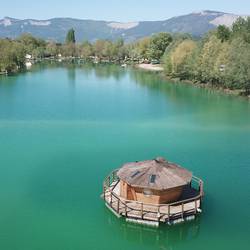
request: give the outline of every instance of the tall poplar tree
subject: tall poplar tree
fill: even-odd
[[[75,32],[73,28],[71,28],[68,32],[66,38],[66,42],[65,40],[66,44],[75,43],[76,42],[75,37]]]

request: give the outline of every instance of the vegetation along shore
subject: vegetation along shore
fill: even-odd
[[[187,81],[205,86],[210,86],[221,89],[225,89],[245,95],[250,95],[250,16],[246,19],[240,18],[233,24],[231,29],[221,25],[215,30],[208,33],[202,38],[198,39],[186,34],[178,34],[160,33],[126,44],[121,38],[115,41],[103,40],[98,40],[93,43],[86,41],[80,43],[76,43],[75,38],[75,33],[73,29],[69,30],[64,43],[59,43],[52,41],[47,41],[24,34],[16,39],[0,39],[0,70],[1,74],[13,73],[25,68],[30,63],[46,59],[67,60],[78,59],[84,61],[92,61],[96,63],[102,62],[107,63],[118,63],[124,66],[128,64],[139,64],[140,68],[158,71],[164,70],[164,74],[169,78]]]

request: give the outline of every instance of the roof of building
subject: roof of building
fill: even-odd
[[[192,177],[192,173],[176,164],[169,162],[161,157],[157,157],[156,159],[137,162],[133,162],[124,164],[119,170],[117,174],[119,178],[134,187],[146,188],[150,189],[159,190],[165,190],[185,185],[191,181]]]

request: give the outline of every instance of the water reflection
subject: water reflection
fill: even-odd
[[[76,67],[73,65],[69,65],[71,66],[67,67],[67,74],[69,83],[73,86],[75,86],[76,78]]]
[[[241,114],[249,114],[250,110],[250,102],[248,102],[242,98],[237,98],[233,96],[228,96],[219,93],[213,90],[198,88],[186,84],[173,83],[165,80],[159,76],[159,73],[149,72],[140,70],[126,69],[122,68],[118,65],[83,63],[82,64],[76,63],[52,61],[50,60],[33,65],[29,72],[19,74],[30,76],[29,75],[33,72],[38,72],[44,70],[65,68],[69,84],[74,90],[77,83],[77,78],[92,76],[98,79],[107,79],[112,78],[120,82],[127,78],[142,88],[148,89],[153,93],[157,93],[157,95],[165,97],[166,103],[165,107],[171,107],[171,114],[167,114],[173,116],[177,114],[185,115],[189,119],[193,119],[201,125],[205,127],[209,123],[221,123],[224,127],[226,119],[226,126],[234,125],[247,124],[250,122],[250,116]],[[0,83],[1,91],[16,91],[14,88],[17,84],[20,78],[16,75],[7,77],[3,76],[0,77]],[[73,94],[71,98],[75,98]],[[23,83],[21,88],[24,88]]]
[[[159,228],[150,227],[126,222],[124,218],[118,220],[114,215],[109,212],[109,215],[107,215],[107,220],[110,227],[113,227],[113,230],[118,230],[123,240],[136,243],[142,246],[153,246],[163,250],[175,249],[180,244],[186,243],[194,240],[199,237],[200,231],[201,217],[197,217],[195,220],[172,226],[161,224]]]
[[[48,60],[48,61],[33,65],[30,71],[34,72],[39,71],[44,69],[65,68],[68,70],[68,78],[72,81],[74,81],[76,76],[76,70],[80,70],[81,71],[86,75],[94,74],[98,79],[107,79],[111,77],[116,78],[114,79],[119,80],[127,74],[127,73],[126,69],[122,68],[118,65],[110,64],[95,64],[90,62],[88,63],[78,63],[62,61],[62,62]]]
[[[126,70],[120,69],[122,68],[116,65],[107,65],[105,66],[101,65],[97,65],[95,66],[94,67],[94,72],[96,77],[102,79],[102,78],[105,79],[112,77],[113,77],[117,80],[120,80],[126,74],[127,74]]]
[[[221,120],[225,125],[225,120],[227,121],[226,125],[232,125],[245,124],[250,122],[250,116],[246,115],[242,117],[242,113],[249,114],[250,110],[250,102],[241,97],[232,96],[221,93],[216,90],[204,88],[195,87],[189,84],[179,83],[175,83],[170,81],[166,81],[165,79],[160,77],[159,73],[140,71],[142,70],[130,70],[130,79],[140,86],[165,95],[168,101],[168,105],[171,103],[174,113],[181,113],[190,117],[192,116],[202,125],[207,125],[207,122],[219,124]]]

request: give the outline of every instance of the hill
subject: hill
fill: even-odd
[[[45,20],[40,20],[28,19],[22,20],[9,17],[6,17],[0,21],[0,37],[16,38],[23,33],[30,33],[35,36],[48,40],[52,40],[60,42],[64,41],[67,32],[70,28],[74,28],[76,32],[76,37],[77,41],[89,40],[94,41],[98,39],[109,39],[114,40],[120,37],[123,37],[125,41],[129,42],[156,33],[161,32],[184,33],[189,33],[195,36],[200,37],[210,30],[211,30],[222,24],[229,26],[240,16],[237,15],[215,11],[208,11],[195,12],[190,14],[175,17],[161,21],[145,21],[124,23],[108,21],[85,20],[69,18],[56,18]]]

